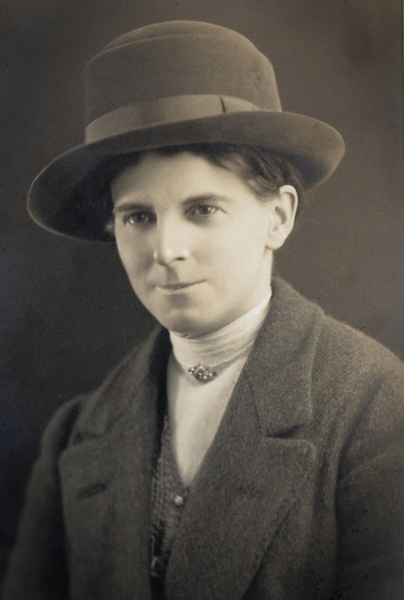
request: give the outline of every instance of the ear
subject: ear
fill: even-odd
[[[298,204],[298,196],[295,188],[290,185],[284,185],[279,190],[278,194],[268,200],[268,207],[269,213],[267,247],[271,251],[279,249],[283,245],[293,228]]]

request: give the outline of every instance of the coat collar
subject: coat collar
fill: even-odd
[[[297,427],[307,424],[312,416],[311,392],[312,370],[323,313],[320,308],[304,299],[292,287],[276,278],[273,283],[273,297],[268,315],[257,339],[245,368],[245,374],[248,380],[260,420],[261,431],[264,436],[283,435]]]
[[[166,581],[168,598],[223,599],[231,588],[233,598],[241,598],[258,569],[263,556],[292,505],[303,491],[311,475],[315,452],[311,443],[292,434],[311,419],[311,381],[313,361],[322,313],[318,308],[303,299],[285,283],[275,280],[270,311],[233,393],[216,436],[195,479],[172,550]],[[67,509],[93,523],[92,531],[109,537],[119,553],[129,546],[125,561],[120,555],[108,557],[120,575],[114,578],[120,589],[133,589],[132,598],[148,598],[148,577],[151,477],[158,444],[157,407],[159,385],[164,379],[169,350],[168,335],[160,331],[153,336],[133,362],[133,356],[104,387],[89,409],[81,427],[81,435],[88,440],[66,451],[62,464],[62,481],[71,498]],[[94,500],[101,491],[110,509],[102,513]],[[111,590],[104,580],[102,587],[107,597],[121,598],[118,588]],[[109,514],[107,522],[99,522],[100,514]],[[83,499],[89,512],[83,513]],[[132,569],[124,571],[128,560]]]

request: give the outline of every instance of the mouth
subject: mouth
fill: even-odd
[[[169,285],[156,285],[156,289],[160,291],[161,293],[166,294],[180,293],[188,290],[204,282],[202,281],[198,281],[196,282],[191,282],[181,283]]]

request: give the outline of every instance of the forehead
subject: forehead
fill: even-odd
[[[246,194],[251,195],[251,191],[238,175],[212,163],[205,157],[186,152],[182,152],[168,156],[149,151],[131,165],[125,167],[113,180],[111,186],[112,197],[115,205],[129,199],[156,201],[163,199],[173,201],[200,194],[225,195],[235,195]]]

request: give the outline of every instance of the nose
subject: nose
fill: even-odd
[[[189,245],[186,233],[180,223],[175,220],[169,220],[158,223],[155,231],[156,235],[153,254],[153,258],[155,262],[161,265],[169,265],[177,261],[184,261],[189,255]]]

